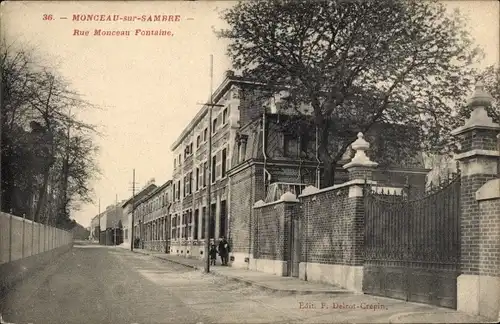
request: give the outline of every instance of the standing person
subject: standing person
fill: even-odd
[[[222,266],[223,265],[227,265],[228,263],[228,256],[230,249],[229,243],[228,242],[225,238],[224,235],[219,243],[219,254],[221,257]]]
[[[212,243],[210,249],[209,253],[210,259],[210,265],[216,265],[217,251],[215,244]]]

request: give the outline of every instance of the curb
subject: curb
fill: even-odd
[[[420,311],[422,312],[413,312],[401,313],[393,315],[389,317],[388,322],[392,324],[399,323],[412,323],[411,319],[405,321],[405,318],[417,315],[417,316],[422,315],[430,315],[430,316],[439,314],[440,315],[444,315],[448,314],[459,315],[456,311],[438,312],[440,313],[430,312],[426,312]],[[493,320],[489,321],[485,319],[474,316],[470,316],[466,314],[459,314],[464,317],[464,321],[458,323],[494,323],[497,321]],[[476,321],[469,321],[475,318],[478,320]]]
[[[243,283],[249,286],[254,286],[260,288],[265,291],[276,293],[282,293],[292,295],[306,295],[319,293],[326,294],[354,294],[354,292],[346,290],[330,290],[326,291],[308,290],[281,289],[268,286],[268,285],[245,279],[238,277],[229,276],[224,274],[213,270],[208,273],[214,276],[224,277],[225,278],[232,281]],[[197,270],[204,270],[204,268],[194,265],[184,263],[179,261],[162,258],[159,256],[145,252],[140,251],[140,252],[134,250],[132,252],[145,255],[149,255],[161,260],[177,264]]]

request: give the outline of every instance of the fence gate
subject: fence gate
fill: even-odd
[[[374,186],[365,186],[365,255],[363,289],[365,293],[452,308],[456,308],[456,285],[459,272],[460,235],[460,175],[456,174],[436,189],[427,192],[416,197],[408,187],[400,192]]]

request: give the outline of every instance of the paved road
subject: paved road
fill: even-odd
[[[359,296],[344,295],[335,297],[322,295],[290,296],[269,293],[243,284],[230,281],[149,256],[138,254],[119,248],[92,245],[82,246],[76,245],[72,252],[66,253],[42,271],[25,280],[7,296],[3,312],[3,319],[12,323],[94,323],[98,324],[153,323],[261,323],[278,322],[315,323],[350,322],[386,322],[391,315],[405,311],[404,306],[415,312],[415,305],[401,306],[402,302],[395,302],[388,299],[371,299],[367,297],[361,300]],[[334,303],[338,305],[358,305],[353,308],[333,308]],[[365,309],[371,305],[378,309]],[[322,302],[327,308],[322,309]]]

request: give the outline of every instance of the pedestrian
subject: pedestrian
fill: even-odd
[[[222,265],[227,266],[228,264],[228,256],[230,251],[230,247],[228,242],[225,238],[223,235],[219,243],[219,254],[221,258],[221,261]]]
[[[216,265],[217,251],[215,244],[212,243],[210,249],[209,253],[210,257],[210,265]]]

